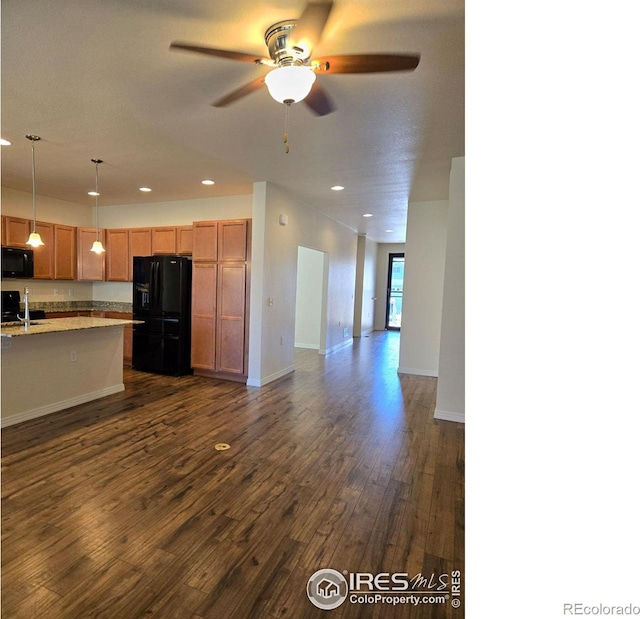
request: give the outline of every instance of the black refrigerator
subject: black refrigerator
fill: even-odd
[[[160,256],[133,257],[133,319],[145,322],[133,326],[133,340],[132,365],[135,370],[178,376],[192,373],[190,360],[191,328],[191,294],[192,266],[191,259],[183,256],[164,255]]]

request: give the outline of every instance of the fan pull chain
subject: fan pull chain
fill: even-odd
[[[289,110],[291,102],[285,101],[285,125],[284,132],[283,141],[285,145],[285,154],[289,154],[288,134],[289,116]]]

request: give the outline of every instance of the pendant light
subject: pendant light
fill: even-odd
[[[33,217],[33,227],[26,244],[35,248],[45,245],[44,244],[39,234],[36,230],[36,193],[35,170],[35,142],[40,140],[40,137],[35,135],[30,134],[25,137],[31,141],[32,151],[32,195]]]
[[[92,252],[99,254],[103,253],[105,250],[99,238],[98,215],[98,198],[99,194],[98,189],[98,165],[104,161],[97,159],[90,159],[95,165],[95,192],[93,192],[95,196],[95,205],[96,235],[96,239],[93,244],[90,250]]]

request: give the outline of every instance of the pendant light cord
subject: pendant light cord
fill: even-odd
[[[98,213],[98,198],[99,194],[98,189],[98,165],[103,161],[99,159],[93,159],[91,160],[95,165],[95,207],[96,213],[95,217],[96,227],[96,240],[99,241],[99,229],[98,222],[99,224]]]
[[[98,222],[98,168],[98,163],[96,160],[95,165],[95,198],[96,220],[96,239],[99,235]]]
[[[31,144],[32,148],[32,189],[33,223],[33,233],[36,229],[36,185],[35,174],[36,170],[35,165],[35,143],[33,140]]]
[[[35,135],[30,134],[25,137],[31,141],[32,155],[32,197],[33,219],[33,227],[32,232],[35,233],[36,229],[36,177],[35,154],[35,142],[41,139],[40,137]]]

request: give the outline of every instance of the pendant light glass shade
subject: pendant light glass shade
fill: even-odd
[[[316,79],[316,75],[310,68],[302,66],[285,66],[274,69],[266,75],[265,80],[270,95],[277,101],[281,103],[289,102],[294,103],[302,100],[308,95]]]
[[[31,141],[32,151],[32,196],[33,218],[33,223],[32,230],[25,244],[35,248],[45,245],[44,244],[39,234],[36,230],[36,194],[35,171],[35,142],[40,140],[40,137],[35,135],[30,134],[25,137]]]
[[[36,247],[43,246],[44,244],[38,232],[33,231],[35,232],[31,232],[27,241],[26,244],[32,247]]]
[[[99,238],[98,215],[98,198],[99,194],[98,187],[98,165],[104,161],[97,159],[90,159],[95,165],[95,192],[93,192],[95,196],[96,224],[96,239],[91,247],[90,251],[97,254],[102,254],[105,250]]]
[[[94,241],[94,242],[90,251],[96,253],[96,254],[100,254],[104,252],[105,250],[102,244],[99,240]]]

